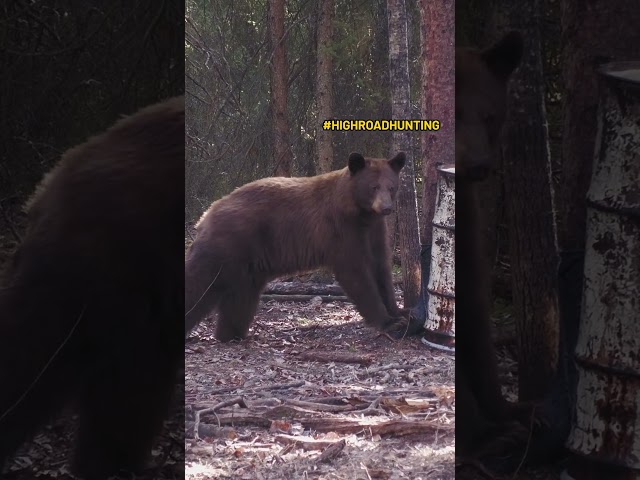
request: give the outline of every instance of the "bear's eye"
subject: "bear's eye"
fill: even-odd
[[[381,188],[380,187],[379,185],[376,185],[372,186],[372,191],[376,192],[377,191]]]

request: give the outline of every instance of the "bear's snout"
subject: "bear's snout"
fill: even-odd
[[[392,197],[389,193],[385,194],[380,193],[375,199],[372,205],[372,209],[375,213],[383,215],[389,215],[393,210],[393,204]]]

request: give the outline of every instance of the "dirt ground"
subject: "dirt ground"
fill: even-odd
[[[454,479],[454,420],[455,416],[454,357],[450,354],[430,349],[417,338],[395,341],[365,326],[351,304],[342,302],[324,303],[319,301],[282,303],[271,300],[261,303],[248,340],[221,345],[213,338],[214,322],[208,321],[199,326],[186,343],[185,404],[187,412],[186,479],[289,479],[297,478],[366,480],[375,479]],[[199,411],[199,440],[193,440],[194,419]]]

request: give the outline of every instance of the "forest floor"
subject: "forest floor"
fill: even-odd
[[[515,474],[503,476],[493,474],[472,464],[455,469],[455,360],[451,354],[428,348],[417,337],[395,341],[366,327],[350,303],[284,302],[270,300],[261,303],[248,339],[221,345],[214,338],[215,321],[204,321],[189,338],[186,349],[185,400],[187,425],[186,444],[186,480],[230,479],[318,479],[347,480],[396,479],[510,479],[529,480],[558,479],[564,466],[560,463],[540,468],[522,468]],[[499,303],[496,309],[500,373],[505,395],[514,401],[517,396],[517,364],[515,360],[514,327],[509,304]],[[199,418],[199,439],[194,438],[194,423],[197,411]]]
[[[277,302],[272,300],[261,303],[248,340],[220,345],[213,337],[213,321],[203,322],[189,338],[185,351],[185,398],[187,438],[183,439],[185,415],[180,387],[170,416],[157,443],[148,469],[137,480],[183,479],[196,480],[225,478],[244,479],[439,479],[454,479],[455,361],[452,355],[428,348],[417,338],[394,341],[366,327],[349,302]],[[66,410],[53,420],[8,463],[3,480],[72,480],[69,467],[77,418],[72,410]],[[497,339],[501,379],[508,397],[515,399],[517,380],[513,320],[507,303],[497,308]],[[12,254],[25,219],[15,208],[5,209],[0,220],[0,270]],[[558,479],[563,468],[562,461],[544,468],[520,470],[515,476],[488,476],[471,465],[456,473],[458,478],[498,478],[526,480]],[[199,440],[192,438],[196,412],[200,412]],[[182,461],[182,446],[186,446],[186,466]]]
[[[395,341],[365,326],[351,304],[343,302],[278,302],[272,300],[261,303],[248,339],[221,345],[213,339],[214,322],[203,322],[187,341],[185,388],[185,402],[187,413],[186,479],[349,479],[454,479],[454,360],[453,355],[428,348],[417,338]],[[194,440],[193,429],[196,412],[201,412],[199,420],[199,440]]]

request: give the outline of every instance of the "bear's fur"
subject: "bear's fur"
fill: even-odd
[[[529,406],[509,403],[502,395],[498,377],[496,353],[491,335],[490,304],[490,270],[483,245],[481,210],[477,195],[479,184],[494,167],[493,163],[500,154],[499,145],[500,132],[506,116],[507,84],[510,76],[520,62],[523,48],[523,40],[519,33],[513,32],[506,35],[497,43],[486,50],[458,49],[456,53],[456,290],[456,311],[457,335],[456,358],[457,411],[462,414],[457,421],[456,438],[457,453],[466,454],[477,448],[490,430],[513,420],[526,417],[530,411]]]
[[[132,471],[142,467],[160,430],[184,359],[184,336],[179,318],[184,308],[183,248],[184,156],[184,98],[174,98],[121,120],[106,132],[67,152],[54,170],[48,174],[28,206],[28,227],[23,241],[9,263],[0,293],[0,466],[46,422],[68,404],[76,405],[79,413],[74,469],[83,479],[101,480],[121,470]]]
[[[405,162],[405,153],[400,153],[390,160],[364,157],[354,152],[349,158],[347,167],[326,174],[305,178],[265,178],[246,185],[212,204],[197,224],[197,235],[186,256],[185,271],[185,329],[187,333],[206,315],[217,309],[218,316],[216,337],[222,341],[245,338],[255,313],[261,292],[267,282],[279,276],[322,267],[330,268],[343,288],[367,323],[382,330],[404,317],[395,300],[391,274],[391,260],[385,217],[392,211],[399,182],[399,174]]]

